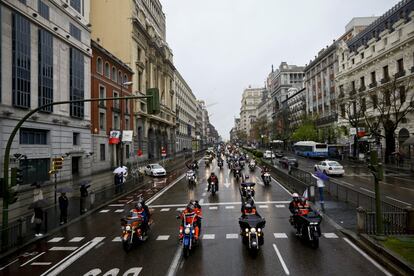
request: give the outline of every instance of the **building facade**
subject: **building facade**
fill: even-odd
[[[296,88],[291,88],[289,91],[287,100],[287,105],[289,109],[289,123],[293,129],[295,129],[299,127],[302,123],[303,119],[306,114],[306,90],[307,89],[303,88],[300,90],[294,89]]]
[[[189,150],[196,149],[197,147],[195,143],[196,139],[196,132],[197,110],[197,101],[191,89],[179,72],[175,70],[175,84],[176,104],[177,127],[176,132],[176,150],[177,152]]]
[[[17,123],[28,111],[53,102],[85,99],[90,98],[90,63],[91,57],[89,19],[89,1],[72,1],[68,4],[64,1],[11,0],[0,2],[1,32],[1,81],[0,104],[0,147],[4,148],[12,130]],[[93,151],[91,145],[90,122],[91,111],[88,103],[74,103],[46,107],[31,117],[20,129],[13,142],[11,154],[22,154],[28,158],[10,165],[19,166],[23,169],[25,185],[37,181],[48,183],[51,158],[64,156],[63,168],[57,175],[57,181],[74,180],[91,175],[91,155]],[[0,167],[3,168],[3,156],[0,155]]]
[[[408,146],[403,146],[404,141],[414,133],[414,114],[413,110],[414,102],[413,94],[414,40],[412,34],[414,30],[414,1],[401,1],[357,35],[348,41],[339,43],[339,70],[337,78],[337,89],[339,93],[339,124],[345,128],[344,143],[348,143],[355,149],[355,136],[359,136],[360,140],[370,141],[378,147],[382,149],[386,146],[388,156],[395,151],[403,152],[407,156],[413,155]],[[381,123],[376,126],[375,122],[380,118],[389,118],[387,125],[396,127],[387,131]],[[369,140],[376,136],[376,132],[380,133],[382,137],[386,137],[388,141],[395,141],[395,144],[385,144],[387,140],[379,137],[377,141]],[[359,130],[356,135],[350,132],[351,127]],[[404,111],[408,111],[405,116],[399,117]]]
[[[92,136],[92,145],[94,154],[93,159],[94,164],[93,169],[94,172],[103,171],[131,162],[136,155],[132,151],[133,148],[131,142],[121,141],[116,144],[109,144],[109,139],[110,131],[116,131],[133,130],[133,100],[122,100],[112,101],[107,101],[91,102],[91,108],[92,112],[91,117],[92,126],[91,130]],[[132,79],[133,73],[132,69],[93,40],[91,44],[93,56],[92,55],[91,78],[91,94],[92,98],[101,98],[124,97],[133,95],[131,85],[127,85]]]
[[[151,115],[147,114],[146,99],[138,100],[134,106],[134,151],[142,151],[143,155],[137,159],[160,159],[162,148],[166,149],[167,154],[172,154],[175,149],[176,106],[175,99],[173,54],[166,41],[166,31],[165,16],[162,10],[162,6],[158,0],[130,0],[126,1],[110,0],[103,1],[97,0],[91,0],[91,8],[92,38],[109,51],[119,58],[126,64],[131,67],[134,73],[132,81],[132,90],[135,95],[145,96],[147,89],[155,88],[159,89],[159,98],[161,105],[161,112],[157,115]],[[118,16],[113,16],[115,11]]]
[[[250,88],[245,89],[242,95],[241,105],[240,112],[240,130],[244,131],[248,136],[252,127],[252,123],[254,122],[257,116],[257,109],[262,100],[263,94],[265,90],[264,88],[254,88],[248,87]]]

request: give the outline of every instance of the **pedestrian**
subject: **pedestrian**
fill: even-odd
[[[35,181],[35,182],[32,183],[31,186],[35,186],[35,189],[33,191],[33,202],[40,201],[38,200],[43,200],[44,196],[43,198],[43,192],[42,192],[40,184]]]
[[[35,224],[35,236],[37,237],[39,237],[44,236],[42,235],[44,234],[40,233],[41,229],[41,225],[43,221],[43,211],[41,207],[35,207],[34,210],[34,214],[32,218],[32,222]]]
[[[87,200],[86,200],[88,196],[88,191],[87,189],[91,186],[84,182],[83,182],[80,187],[80,213],[82,214],[87,211],[86,204]]]
[[[67,193],[61,193],[60,197],[59,198],[60,219],[60,225],[67,223],[68,212],[68,206],[69,202],[67,197],[66,194]]]
[[[119,193],[121,188],[120,188],[122,184],[123,180],[123,176],[122,173],[118,173],[114,174],[114,181],[115,189],[115,193]]]
[[[324,210],[324,189],[325,185],[324,181],[328,179],[328,178],[326,175],[319,171],[318,170],[315,174],[311,174],[314,179],[315,177],[317,186],[319,193],[319,200],[322,210]]]

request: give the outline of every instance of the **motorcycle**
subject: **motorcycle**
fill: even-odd
[[[218,166],[220,169],[220,171],[223,167],[223,161],[218,161]]]
[[[270,173],[266,172],[263,174],[263,181],[265,185],[269,185],[271,182],[271,178]]]
[[[241,230],[242,240],[243,244],[247,245],[249,250],[254,254],[256,254],[261,246],[264,244],[264,235],[263,230],[266,222],[264,218],[257,214],[253,215],[247,215],[249,216],[239,218],[239,223]]]
[[[212,195],[214,196],[216,194],[217,190],[217,183],[213,181],[210,183],[209,182],[209,187]]]
[[[243,159],[239,161],[239,164],[242,169],[244,168],[245,164],[245,159],[244,161]]]
[[[255,163],[249,163],[249,169],[252,173],[253,172],[255,171],[256,165]]]
[[[188,183],[190,186],[193,185],[197,184],[196,183],[196,179],[195,172],[193,170],[189,170],[188,172],[187,170],[186,178],[187,176]]]
[[[135,218],[122,218],[121,221],[121,225],[122,233],[121,237],[123,248],[125,252],[129,252],[135,244],[137,244],[140,242],[144,242],[147,238],[147,236],[142,232],[141,227],[141,226],[143,222],[143,216],[139,216]]]
[[[321,237],[321,233],[320,224],[323,218],[316,212],[311,212],[306,215],[300,215],[300,214],[290,217],[290,222],[297,231],[300,238],[310,243],[311,247],[315,248],[319,248],[319,238]],[[294,217],[299,221],[296,223]]]
[[[237,168],[238,169],[234,169],[234,176],[237,180],[238,181],[241,177],[241,170]]]
[[[186,223],[184,224],[182,244],[183,255],[186,259],[189,256],[190,252],[197,243],[195,237],[195,230],[194,221],[196,216],[195,214],[190,216],[192,216],[192,222],[190,223]],[[187,220],[187,215],[185,215],[184,220],[185,223]],[[177,220],[181,218],[181,213],[180,216],[177,216]],[[200,230],[201,232],[201,227]]]
[[[244,182],[246,183],[241,183],[240,192],[243,200],[243,197],[245,200],[243,201],[247,201],[249,199],[253,198],[255,194],[255,190],[254,189],[255,183],[251,182]]]

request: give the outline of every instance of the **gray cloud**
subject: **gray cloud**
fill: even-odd
[[[229,131],[233,125],[233,118],[239,114],[241,96],[243,89],[249,86],[263,86],[272,64],[278,66],[282,60],[291,64],[304,65],[316,55],[318,51],[343,34],[345,26],[353,17],[381,15],[399,1],[395,0],[288,0],[161,0],[167,21],[167,41],[173,50],[175,65],[192,89],[197,98],[206,100],[207,104],[217,102],[218,104],[209,108],[212,122],[224,138],[228,138]]]

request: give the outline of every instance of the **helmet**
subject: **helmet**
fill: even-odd
[[[296,199],[294,198],[299,198],[299,195],[297,193],[293,193],[292,196],[292,198]]]
[[[193,203],[191,201],[187,206],[187,210],[191,212],[195,209],[193,208],[195,208]]]
[[[143,207],[142,203],[141,202],[137,202],[139,203],[136,203],[135,207],[137,208],[135,209],[142,209]]]
[[[249,179],[249,175],[245,175],[245,179]]]
[[[252,209],[252,205],[249,203],[248,202],[245,206],[245,209],[250,212]]]
[[[211,176],[214,176],[216,174],[213,172],[211,172]]]

